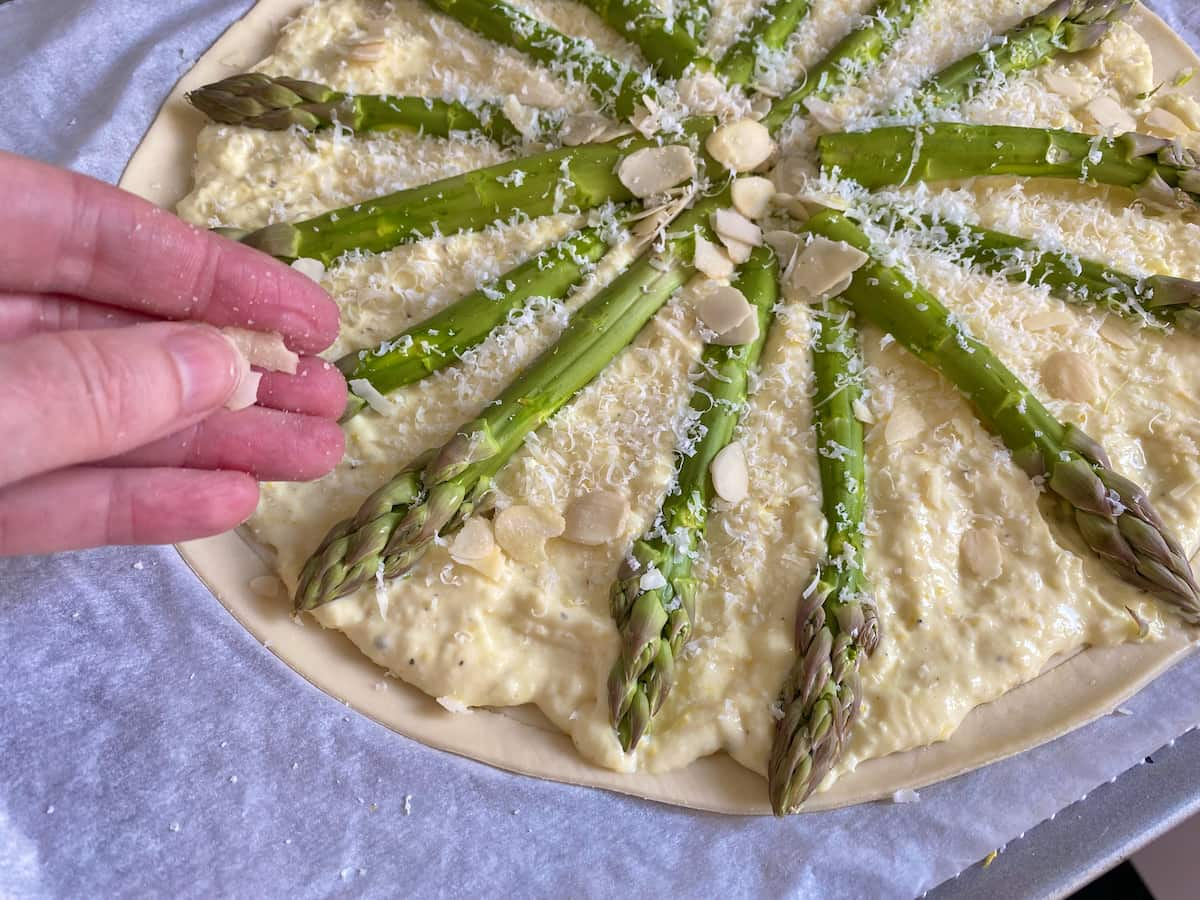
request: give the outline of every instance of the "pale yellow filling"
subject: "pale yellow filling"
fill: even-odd
[[[808,309],[795,298],[784,298],[740,432],[750,471],[750,495],[734,508],[718,501],[700,566],[705,588],[673,694],[636,756],[623,757],[608,722],[604,685],[618,646],[608,607],[609,586],[630,543],[653,519],[671,471],[671,457],[700,340],[687,305],[673,300],[627,351],[519,452],[499,477],[496,505],[540,504],[563,512],[571,499],[595,488],[623,492],[632,507],[620,538],[597,548],[552,539],[540,565],[507,560],[495,581],[450,559],[446,545],[436,546],[407,579],[365,588],[318,611],[321,624],[343,630],[371,659],[452,707],[534,703],[594,762],[616,769],[670,770],[722,749],[756,772],[764,770],[774,723],[771,709],[792,655],[795,604],[821,553],[823,528],[811,420]],[[870,501],[868,561],[885,637],[864,671],[864,713],[843,766],[947,738],[971,709],[1032,678],[1058,653],[1135,638],[1134,609],[1160,638],[1166,623],[1157,606],[1119,580],[1040,514],[1038,491],[941,378],[867,327]],[[1198,545],[1200,517],[1200,339],[1183,334],[1149,336],[1104,314],[1064,305],[1043,292],[969,274],[943,257],[900,247],[900,258],[1063,417],[1105,442],[1118,468],[1151,490],[1167,523],[1190,551]],[[444,441],[554,339],[590,288],[564,304],[544,304],[470,352],[462,362],[392,396],[392,415],[362,414],[347,427],[347,457],[334,473],[314,484],[268,484],[251,526],[257,539],[276,551],[278,572],[291,589],[302,563],[332,524],[355,511],[364,497],[421,452]],[[499,100],[511,94],[530,104],[587,110],[586,90],[564,84],[413,1],[320,0],[288,26],[263,71],[323,81],[343,89]],[[195,188],[179,208],[193,222],[251,227],[293,219],[500,160],[507,154],[490,144],[323,133],[310,137],[213,126],[199,138]],[[342,307],[343,332],[330,357],[389,338],[568,232],[579,220],[565,214],[510,228],[435,240],[337,263],[322,279]],[[897,193],[907,201],[1022,234],[1036,234],[1129,270],[1200,277],[1200,230],[1176,216],[1148,217],[1118,197],[1086,187],[989,181],[956,191],[916,188]],[[834,105],[847,121],[888,105],[898,94],[1044,3],[936,0],[873,78]],[[1099,52],[1051,68],[1142,113],[1153,81],[1149,50],[1136,32],[1121,26]],[[1068,102],[1027,73],[971,103],[963,114],[976,121],[1082,127]],[[785,64],[765,80],[783,88],[849,28],[849,16],[870,3],[816,3]],[[1058,401],[1042,381],[1046,357],[1065,348],[1090,359],[1100,390],[1085,402]],[[521,4],[627,60],[638,57],[577,4]],[[717,49],[729,42],[749,3],[717,3],[711,31]],[[1000,556],[981,566],[961,539],[982,532]],[[389,48],[382,59],[357,64],[347,55],[358,43],[381,40]],[[784,150],[794,160],[810,151],[814,132],[797,126]],[[1195,105],[1173,97],[1171,109],[1195,116]],[[597,275],[617,269],[628,254],[617,253]]]

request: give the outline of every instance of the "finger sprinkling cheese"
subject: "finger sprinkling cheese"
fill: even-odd
[[[618,179],[637,198],[646,198],[660,194],[689,180],[696,175],[695,159],[690,149],[681,145],[642,148],[625,157],[618,166]]]

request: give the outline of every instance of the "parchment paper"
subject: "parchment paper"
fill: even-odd
[[[0,561],[0,896],[451,896],[462,895],[605,896],[659,889],[686,896],[914,896],[932,887],[1126,769],[1200,720],[1200,657],[1188,661],[1125,706],[1130,715],[1112,715],[1053,744],[921,792],[917,803],[868,805],[786,821],[730,819],[514,776],[423,747],[383,729],[315,690],[265,651],[211,598],[169,548],[140,548]],[[81,9],[66,0],[13,0],[0,4],[0,146],[114,180],[175,79],[250,2],[94,2]],[[1200,25],[1200,11],[1183,2],[1150,4],[1175,24]]]

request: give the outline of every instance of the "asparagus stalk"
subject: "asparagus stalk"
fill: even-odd
[[[775,102],[762,122],[774,133],[795,115],[804,113],[803,103],[810,97],[828,98],[837,90],[853,82],[867,69],[877,64],[890,49],[900,34],[909,27],[929,0],[882,0],[872,12],[863,18],[862,22],[835,46],[826,57],[809,70],[804,83]]]
[[[705,374],[692,394],[691,407],[697,415],[690,437],[697,439],[689,450],[677,449],[678,478],[664,499],[660,515],[651,529],[635,543],[611,589],[611,608],[621,636],[621,648],[608,682],[611,721],[626,752],[637,746],[674,685],[675,661],[693,629],[696,585],[691,566],[704,533],[713,492],[710,467],[717,454],[729,443],[745,402],[751,372],[757,367],[778,293],[776,259],[766,246],[755,250],[734,283],[753,304],[760,325],[757,339],[736,347],[708,345],[700,367]]]
[[[327,264],[349,250],[382,252],[395,246],[434,236],[476,230],[516,215],[534,218],[566,210],[587,210],[611,202],[626,202],[633,197],[615,173],[621,159],[639,149],[658,144],[655,140],[623,137],[609,142],[561,149],[487,167],[349,206],[298,223],[276,223],[238,237],[244,242],[281,259],[316,258]],[[712,119],[693,119],[685,123],[679,140],[702,139],[713,127]]]
[[[947,67],[921,86],[911,99],[920,108],[937,108],[957,105],[969,99],[977,88],[997,72],[1011,74],[1036,67],[1061,53],[1075,53],[1095,47],[1134,4],[1131,0],[1057,0],[1049,6],[1024,20],[989,46]]]
[[[1189,623],[1200,624],[1200,593],[1185,552],[1167,530],[1143,489],[1113,470],[1104,448],[1074,425],[1060,423],[987,346],[971,336],[947,308],[899,271],[872,260],[859,270],[842,298],[861,316],[892,335],[912,353],[947,378],[972,403],[980,422],[1003,440],[1020,466],[1032,477],[1043,479],[1046,487],[1058,499],[1086,545],[1124,579],[1170,605]],[[869,237],[844,215],[824,210],[807,224],[809,231],[871,251]]]
[[[862,362],[852,309],[837,299],[829,299],[815,313],[813,360],[815,384],[814,418],[826,527],[826,553],[801,601],[796,620],[797,657],[781,691],[782,718],[778,722],[768,769],[768,789],[775,815],[795,813],[841,755],[858,712],[861,695],[859,663],[872,652],[878,640],[878,620],[864,570],[863,528],[866,500],[863,427],[854,414],[854,404],[862,395]]]
[[[668,16],[653,0],[580,0],[583,4],[596,13],[616,32],[637,46],[659,74],[672,78],[679,78],[693,63],[702,68],[708,68],[711,64],[705,57],[698,38],[687,30],[682,20]]]
[[[567,36],[502,0],[429,0],[434,6],[484,37],[517,50],[569,80],[580,80],[587,84],[593,97],[601,107],[615,111],[621,118],[628,118],[643,96],[656,97],[656,86],[649,76],[597,51],[591,41]]]
[[[524,307],[535,298],[560,299],[576,286],[609,249],[608,226],[600,225],[580,230],[498,277],[491,284],[470,293],[384,344],[385,352],[353,351],[335,363],[349,381],[364,379],[380,392],[385,394],[417,381],[456,362],[463,352],[479,344],[514,312]],[[367,406],[364,400],[351,392],[341,421],[347,421]]]
[[[302,570],[295,600],[296,610],[309,610],[351,593],[381,572],[383,577],[398,578],[411,570],[437,536],[456,529],[489,491],[493,476],[521,446],[526,436],[546,422],[635,338],[643,326],[692,274],[693,230],[706,229],[709,213],[729,201],[727,191],[697,204],[677,221],[685,236],[671,239],[661,252],[650,250],[578,311],[563,334],[476,419],[463,425],[431,458],[405,469],[366,500],[356,515],[334,526]]]
[[[248,73],[230,77],[188,93],[187,100],[215,122],[272,130],[282,130],[296,126],[312,131],[339,125],[358,133],[396,131],[444,137],[457,133],[477,133],[503,145],[520,144],[524,138],[522,131],[494,104],[483,103],[472,109],[459,102],[430,98],[387,95],[348,95],[323,84],[256,73]],[[537,112],[533,127],[537,137],[553,134],[562,116]]]
[[[755,11],[717,66],[717,73],[729,84],[750,85],[754,80],[760,57],[764,51],[780,51],[810,10],[810,0],[770,0]]]
[[[952,251],[966,263],[1021,284],[1046,285],[1052,294],[1068,302],[1102,307],[1116,314],[1150,327],[1174,325],[1200,331],[1200,283],[1170,276],[1134,276],[1065,251],[1045,249],[1032,240],[985,228],[924,217],[919,220],[894,209],[888,223],[927,237],[934,247]]]
[[[935,123],[913,127],[899,126],[854,133],[825,134],[818,139],[818,154],[822,168],[853,179],[868,188],[990,175],[1006,175],[1070,179],[1135,189],[1150,199],[1194,203],[1200,195],[1200,158],[1170,141],[1133,133],[1111,139],[1077,132],[1009,126]]]

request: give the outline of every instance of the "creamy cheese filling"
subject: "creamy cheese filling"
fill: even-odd
[[[605,682],[618,648],[607,599],[610,585],[631,542],[653,521],[668,480],[700,340],[691,311],[677,299],[666,306],[632,346],[522,449],[497,479],[496,507],[536,503],[563,512],[572,499],[597,488],[624,493],[632,508],[617,539],[595,548],[552,539],[540,564],[506,560],[494,579],[453,561],[440,541],[407,579],[370,586],[318,610],[320,624],[343,630],[370,658],[453,709],[534,703],[594,762],[614,769],[664,771],[723,750],[754,771],[765,771],[778,690],[792,659],[796,602],[824,548],[810,399],[809,310],[798,298],[784,296],[739,434],[750,473],[750,497],[734,507],[718,501],[698,568],[703,582],[697,621],[669,701],[635,755],[623,757],[608,721]],[[864,671],[864,712],[841,767],[947,738],[971,709],[1034,677],[1057,655],[1135,638],[1139,629],[1126,607],[1150,623],[1151,640],[1170,625],[1153,602],[1120,581],[1041,514],[1039,492],[945,382],[874,329],[867,328],[869,520],[868,563],[885,637]],[[1200,539],[1200,393],[1199,340],[1189,334],[1147,335],[1103,312],[1066,306],[1043,291],[968,272],[946,256],[896,243],[895,254],[1065,420],[1077,422],[1107,446],[1118,468],[1151,490],[1168,525],[1190,551]],[[537,303],[451,367],[391,396],[391,415],[362,414],[347,426],[347,457],[334,473],[314,484],[267,484],[251,527],[289,587],[324,533],[392,474],[475,415],[562,330],[574,309],[629,258],[627,249],[604,260],[588,286],[563,303]],[[360,92],[388,92],[588,110],[589,96],[414,1],[319,0],[284,29],[276,51],[259,68]],[[250,227],[297,218],[511,157],[490,143],[325,132],[309,136],[210,125],[199,138],[194,191],[179,205],[182,216],[199,224]],[[955,189],[914,187],[893,195],[922,209],[1046,240],[1130,271],[1200,277],[1200,230],[1175,215],[1150,216],[1125,206],[1128,197],[1083,186],[990,179]],[[342,304],[342,334],[327,356],[377,345],[569,232],[581,219],[562,214],[518,225],[426,241],[380,254],[350,254],[325,272],[322,283]],[[1081,128],[1079,101],[1047,89],[1047,73],[1070,77],[1086,100],[1104,93],[1138,116],[1157,102],[1200,125],[1196,104],[1179,97],[1140,98],[1154,87],[1149,49],[1133,30],[1121,25],[1099,50],[1008,79],[965,106],[968,120]],[[850,127],[888,106],[917,82],[1044,4],[1040,1],[935,0],[874,74],[831,105]],[[870,0],[820,2],[762,81],[782,91],[846,31]],[[578,4],[541,0],[519,4],[620,58],[637,62],[637,53]],[[813,178],[810,154],[816,126],[790,127],[777,180],[791,190],[856,192]],[[710,32],[714,53],[729,44],[752,4],[734,0],[715,5]],[[1085,387],[1065,400],[1052,356],[1068,350]]]

